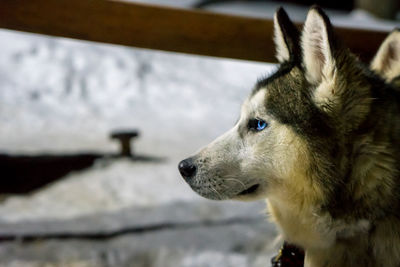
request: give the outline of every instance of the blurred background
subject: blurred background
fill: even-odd
[[[270,258],[277,252],[275,227],[268,222],[263,201],[250,203],[209,201],[198,196],[187,186],[177,171],[178,162],[196,151],[230,128],[239,116],[240,105],[258,78],[273,72],[274,64],[214,58],[116,46],[4,30],[0,30],[0,234],[0,266],[139,266],[148,267],[188,266],[269,266]],[[398,1],[382,1],[378,7],[373,0],[339,1],[320,1],[316,2],[325,8],[334,25],[389,31],[399,24]],[[304,21],[308,8],[315,0],[275,2],[270,1],[186,0],[147,0],[138,2],[271,19],[277,7],[283,5],[293,20]],[[122,156],[120,142],[130,142],[132,156]]]

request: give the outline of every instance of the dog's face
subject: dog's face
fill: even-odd
[[[280,178],[289,176],[292,170],[298,163],[306,161],[306,153],[303,149],[301,139],[297,137],[293,130],[280,122],[269,112],[266,104],[269,100],[268,88],[260,88],[243,103],[240,118],[234,127],[203,149],[196,155],[182,162],[180,166],[187,165],[193,172],[181,173],[194,191],[207,198],[214,199],[239,199],[243,200],[250,199],[265,198],[269,188],[274,188],[270,184],[279,183]]]
[[[346,147],[346,135],[360,125],[369,111],[370,98],[368,94],[369,88],[360,81],[362,74],[354,70],[349,71],[350,67],[344,63],[354,64],[354,60],[347,50],[336,50],[330,23],[325,14],[320,9],[312,9],[309,13],[301,36],[284,11],[280,8],[275,15],[274,21],[277,58],[281,64],[273,75],[258,82],[250,95],[242,106],[239,120],[233,128],[200,151],[194,156],[180,162],[179,169],[182,175],[194,191],[208,199],[230,199],[251,200],[265,198],[277,191],[284,193],[293,192],[290,187],[297,187],[299,192],[309,188],[315,188],[314,183],[319,183],[324,189],[333,191],[332,186],[341,182],[334,179],[347,169],[341,155],[346,155],[351,148]]]

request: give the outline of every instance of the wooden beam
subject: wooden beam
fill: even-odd
[[[57,36],[136,47],[219,57],[258,61],[275,62],[274,47],[272,40],[273,24],[271,20],[218,14],[207,12],[153,6],[119,1],[97,0],[0,0],[0,28]],[[353,52],[368,60],[374,54],[387,33],[369,30],[361,30],[341,28],[336,28],[336,32],[350,48]]]

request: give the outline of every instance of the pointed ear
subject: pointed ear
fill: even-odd
[[[299,31],[290,19],[284,9],[281,7],[274,13],[274,39],[276,50],[276,57],[279,62],[282,63],[286,61],[294,60],[298,59],[300,54],[299,43]]]
[[[333,74],[335,69],[334,50],[332,27],[328,17],[326,15],[319,7],[314,6],[310,10],[305,21],[301,38],[301,43],[303,58],[303,66],[305,70],[308,81],[313,84],[317,84],[321,83],[323,79],[329,79]]]
[[[395,77],[400,75],[400,29],[396,29],[390,33],[390,34],[384,41],[380,47],[376,55],[372,61],[370,66],[372,70],[376,71],[378,74],[382,75],[385,80],[390,81]]]

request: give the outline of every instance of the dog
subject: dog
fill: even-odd
[[[400,94],[398,90],[378,75],[392,81],[387,65],[393,53],[378,53],[371,65],[372,71],[346,48],[335,35],[334,30],[327,15],[317,6],[313,6],[309,11],[301,33],[281,7],[274,15],[274,39],[279,66],[273,74],[258,81],[241,107],[240,117],[234,127],[194,155],[180,162],[178,166],[180,173],[193,190],[205,198],[217,200],[232,199],[248,201],[266,199],[268,211],[272,220],[278,227],[285,240],[305,249],[305,267],[354,266],[400,266]]]

